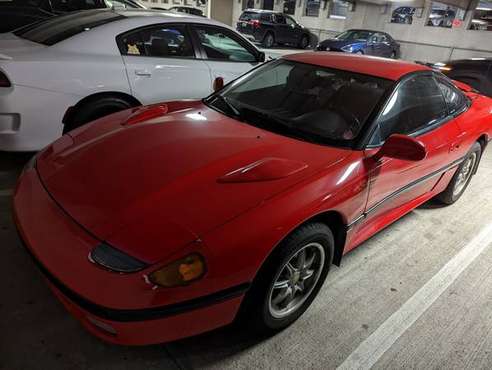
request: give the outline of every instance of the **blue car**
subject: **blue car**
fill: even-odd
[[[358,29],[352,29],[344,32],[334,37],[334,38],[325,40],[319,43],[316,50],[321,51],[334,51],[377,56],[397,59],[400,55],[400,45],[388,34],[383,32]]]

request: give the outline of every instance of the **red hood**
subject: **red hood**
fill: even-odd
[[[141,115],[144,121],[138,122],[138,112],[124,111],[100,120],[60,139],[39,156],[37,166],[41,178],[47,189],[64,210],[94,235],[137,257],[150,262],[156,261],[207,232],[290,187],[316,172],[341,160],[348,155],[349,151],[320,146],[277,135],[234,120],[210,109],[200,102],[167,103],[159,116],[144,111]],[[132,124],[123,124],[130,116]]]

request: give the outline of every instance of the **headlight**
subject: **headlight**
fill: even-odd
[[[166,287],[182,286],[201,278],[205,274],[206,270],[205,262],[203,257],[197,253],[193,253],[181,259],[175,261],[148,275],[148,280],[153,284]]]
[[[344,52],[353,52],[353,47],[352,45],[348,45],[341,48]]]
[[[89,256],[89,260],[113,271],[126,273],[135,272],[143,269],[149,265],[135,258],[130,256],[107,244],[103,243],[92,250]]]

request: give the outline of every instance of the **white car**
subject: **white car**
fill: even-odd
[[[92,120],[114,112],[134,106],[178,99],[201,98],[212,92],[214,79],[220,76],[227,82],[241,75],[265,60],[265,55],[233,29],[213,20],[181,14],[144,10],[91,10],[57,17],[19,29],[11,33],[0,34],[0,151],[30,151],[39,150],[64,133]]]

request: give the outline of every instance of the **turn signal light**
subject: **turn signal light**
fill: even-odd
[[[154,284],[166,287],[182,286],[201,278],[206,272],[205,262],[202,256],[196,253],[193,253],[166,266],[152,273],[148,276],[149,280]]]

